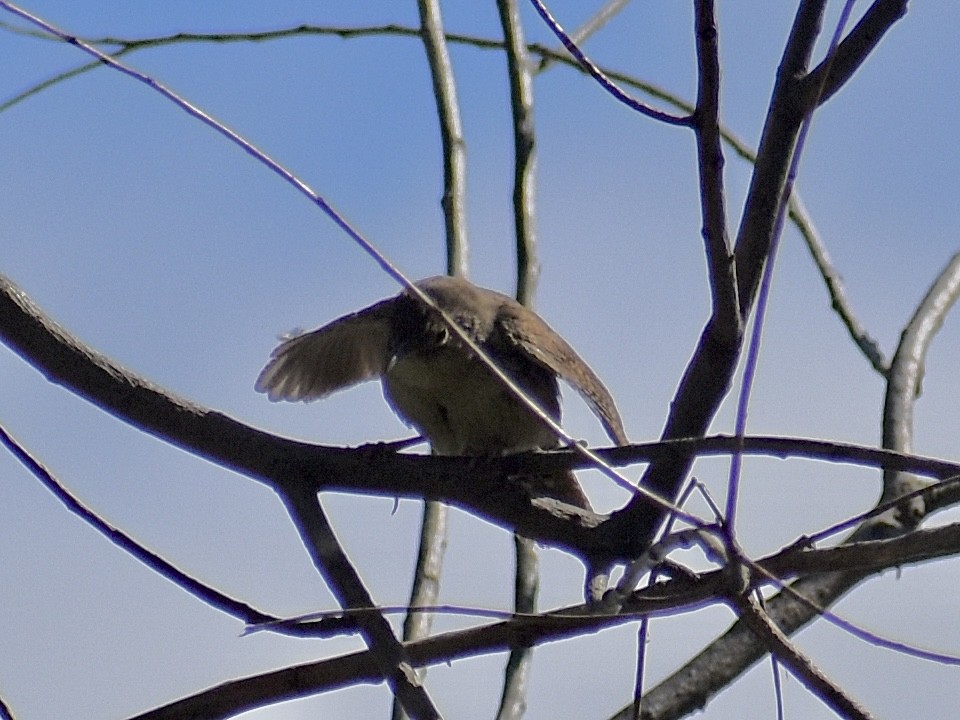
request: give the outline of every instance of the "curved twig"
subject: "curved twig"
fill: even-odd
[[[900,452],[912,452],[913,410],[916,398],[920,395],[926,355],[933,338],[960,294],[960,252],[952,257],[931,286],[904,330],[890,366],[884,405],[882,429],[882,447]],[[889,501],[911,489],[916,480],[903,473],[888,469],[884,474],[881,502]],[[923,509],[915,506],[910,510],[917,516],[911,519],[905,516],[900,520],[914,523],[923,517]]]
[[[636,111],[650,118],[667,124],[681,126],[690,124],[692,119],[688,116],[678,116],[658,110],[627,94],[620,88],[580,49],[575,41],[566,33],[541,0],[530,0],[535,9],[550,29],[582,68],[597,81],[600,86],[616,99]]]

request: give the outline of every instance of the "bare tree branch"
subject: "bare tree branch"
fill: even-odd
[[[630,0],[608,0],[597,12],[570,34],[570,38],[575,45],[580,46],[594,34],[607,24],[628,4]],[[534,72],[536,74],[543,72],[556,62],[556,58],[543,55]],[[557,54],[562,54],[563,50],[556,50]]]
[[[512,197],[517,265],[516,300],[527,306],[533,305],[539,271],[535,212],[536,162],[533,86],[529,60],[517,0],[496,0],[503,35],[511,104],[512,132],[514,143],[514,179]],[[522,647],[511,649],[505,668],[503,688],[497,714],[497,720],[517,720],[525,714],[527,693],[533,658],[532,649]],[[539,584],[539,563],[536,545],[533,540],[515,534],[514,608],[519,613],[536,613]]]
[[[760,144],[735,248],[740,295],[741,311],[744,315],[750,310],[773,237],[795,146],[803,121],[809,109],[809,99],[802,93],[806,88],[802,85],[820,28],[825,0],[802,0],[792,27],[780,65]]]
[[[284,482],[309,482],[315,490],[342,490],[366,494],[443,499],[525,535],[585,555],[596,553],[629,560],[630,539],[615,536],[605,516],[543,502],[532,503],[520,484],[510,478],[522,471],[538,473],[588,466],[588,462],[571,449],[498,458],[464,458],[405,455],[381,444],[352,449],[307,444],[273,436],[175,396],[126,370],[77,340],[42,313],[14,283],[0,275],[0,339],[53,382],[63,386],[133,426],[224,467],[282,489]],[[805,457],[901,470],[941,478],[960,474],[960,464],[844,443],[771,437],[744,437],[743,452],[788,457]],[[611,463],[687,461],[690,457],[732,453],[740,444],[737,438],[719,436],[639,444],[601,451]],[[471,483],[460,481],[464,472],[471,473]]]
[[[870,720],[873,716],[852,699],[840,686],[834,683],[792,645],[787,637],[761,608],[751,594],[741,595],[731,595],[731,600],[737,609],[741,618],[757,638],[761,640],[783,665],[787,667],[806,687],[840,716],[852,720]]]
[[[468,269],[468,248],[466,214],[466,149],[453,69],[449,54],[438,0],[418,0],[422,39],[428,61],[436,104],[441,141],[444,173],[444,189],[441,202],[445,224],[447,271],[449,275],[466,277]],[[410,598],[410,608],[435,604],[440,590],[440,579],[447,538],[447,507],[440,501],[424,500],[419,545]],[[403,626],[403,640],[409,641],[428,636],[434,615],[409,610]],[[407,716],[401,703],[395,699],[392,714],[393,720],[402,720]],[[422,671],[416,674],[422,682]]]
[[[566,33],[541,0],[530,0],[534,7],[543,20],[577,62],[597,81],[600,86],[615,98],[632,109],[650,118],[672,125],[690,125],[690,118],[673,115],[656,109],[630,96],[622,90],[607,77],[595,63],[587,57],[570,36]]]
[[[804,118],[817,97],[803,81],[820,27],[825,0],[803,0],[800,4],[780,65],[734,251],[742,317],[746,318],[752,308],[771,243],[776,233],[794,149]],[[743,337],[713,315],[705,326],[693,358],[689,363],[672,402],[662,438],[695,437],[704,433],[729,388],[740,352]],[[637,497],[624,509],[615,513],[606,527],[615,528],[621,536],[635,538],[638,555],[663,520],[663,513],[647,505],[644,499]],[[652,463],[640,483],[661,497],[673,498],[689,469],[689,460],[673,458],[665,463]]]
[[[828,73],[818,102],[824,104],[845,85],[874,50],[886,33],[907,11],[908,0],[875,0],[851,32],[840,44],[833,60],[828,66],[822,63],[810,73],[807,82],[816,87],[823,80],[820,76],[824,72]]]
[[[0,425],[0,441],[68,510],[88,524],[114,544],[160,575],[208,605],[237,618],[247,624],[274,623],[280,618],[263,613],[247,604],[225,595],[188,575],[155,553],[147,549],[122,531],[111,526],[86,506],[63,486],[54,476]],[[320,622],[312,629],[295,634],[314,634],[326,632],[340,632],[355,629],[355,624],[342,618],[329,618]]]
[[[511,102],[512,132],[514,143],[514,174],[512,199],[517,255],[517,301],[532,307],[539,273],[536,250],[537,237],[535,217],[536,167],[536,143],[533,86],[529,60],[517,0],[496,0],[503,33]]]
[[[920,395],[926,355],[933,338],[960,294],[960,252],[952,257],[930,288],[903,332],[890,368],[883,414],[882,447],[906,453],[912,452],[913,410],[916,398]],[[889,501],[912,489],[916,480],[901,472],[885,470],[881,502]],[[923,508],[914,507],[915,521],[923,516]],[[905,516],[901,521],[912,522]]]
[[[712,0],[699,0],[695,4],[695,31],[698,66],[698,99],[693,118],[698,154],[702,226],[713,304],[713,312],[719,327],[726,328],[732,337],[739,336],[741,326],[735,271],[726,225],[723,172],[725,162],[722,151],[719,119],[720,69],[717,31]]]
[[[496,718],[500,720],[518,720],[524,716],[527,705],[527,695],[532,668],[533,656],[532,646],[511,647],[504,671],[504,683]],[[539,590],[539,561],[535,542],[515,533],[514,538],[516,563],[514,577],[514,606],[517,613],[528,614],[536,613],[537,601]]]
[[[371,608],[376,606],[359,575],[340,545],[315,492],[292,485],[280,494],[317,569],[322,575],[343,608]],[[441,717],[424,688],[420,685],[405,648],[395,636],[389,623],[380,612],[357,615],[357,622],[380,671],[406,713],[417,720],[435,720]]]
[[[727,570],[721,569],[699,577],[671,580],[639,591],[627,599],[619,615],[598,614],[594,605],[569,606],[551,612],[438,635],[410,644],[406,649],[410,662],[418,667],[483,654],[506,651],[518,645],[538,645],[648,617],[676,614],[721,601],[728,588]],[[754,563],[764,572],[748,571],[750,589],[769,583],[769,575],[784,578],[800,573],[820,573],[793,586],[805,593],[811,603],[798,602],[791,596],[779,596],[771,601],[770,616],[786,634],[803,624],[804,614],[821,599],[813,583],[830,579],[835,589],[843,586],[845,576],[862,578],[887,568],[960,553],[960,523],[946,527],[912,532],[900,538],[870,541],[822,550],[791,548]],[[172,720],[184,717],[211,719],[225,717],[268,704],[354,684],[378,681],[382,677],[369,650],[232,681],[138,716],[130,720]],[[731,666],[745,662],[747,667],[766,653],[749,628],[740,622],[728,632],[725,646],[713,649],[689,674],[689,692],[668,697],[662,685],[644,698],[645,718],[680,717],[703,705],[711,688],[718,689],[731,680],[714,678],[730,672]],[[730,663],[723,653],[730,653]]]
[[[446,549],[448,508],[444,503],[436,501],[425,501],[423,506],[419,545],[408,610],[403,625],[403,641],[408,642],[429,636],[434,614],[429,612],[414,609],[435,604],[440,591],[440,581],[443,559]],[[395,699],[391,716],[396,720],[407,717],[402,704]],[[416,675],[421,682],[424,676],[420,671]]]
[[[885,378],[889,369],[888,362],[878,344],[865,328],[852,310],[842,278],[836,270],[821,238],[796,188],[794,188],[789,198],[788,213],[801,235],[823,279],[831,301],[831,305],[845,326],[851,338],[876,371]]]
[[[444,212],[446,231],[448,274],[466,277],[468,247],[467,238],[465,181],[466,177],[466,149],[453,70],[450,59],[440,11],[439,0],[417,0],[421,23],[421,34],[429,64],[439,120],[444,168],[444,189],[441,202]]]

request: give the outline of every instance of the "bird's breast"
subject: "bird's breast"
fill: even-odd
[[[475,358],[455,345],[449,344],[428,352],[410,352],[396,358],[391,362],[383,378],[384,396],[396,412],[430,441],[433,451],[445,455],[480,455],[501,454],[556,446],[556,440],[548,428],[510,393],[494,375]],[[519,384],[552,416],[559,416],[557,379],[540,373],[535,377],[515,377]]]

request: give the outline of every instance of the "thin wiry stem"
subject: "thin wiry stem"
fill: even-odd
[[[188,575],[120,530],[111,526],[66,489],[52,473],[0,425],[0,441],[23,466],[73,514],[89,525],[112,543],[129,554],[147,567],[212,607],[236,618],[247,624],[275,623],[280,619],[269,615],[224,594]],[[315,635],[356,630],[356,624],[343,618],[329,617],[316,624],[306,625],[295,631],[298,635]]]
[[[605,90],[615,98],[632,109],[650,118],[672,125],[689,125],[691,121],[690,116],[678,116],[658,110],[627,94],[612,81],[578,46],[555,19],[541,0],[530,0],[534,7],[544,21],[561,42],[567,50],[577,61],[598,83]]]
[[[628,4],[630,0],[608,0],[597,12],[570,34],[571,39],[578,47],[583,43],[607,24]],[[534,71],[537,75],[546,70],[556,59],[544,55]]]
[[[775,217],[757,297],[753,327],[748,348],[738,401],[734,433],[739,437],[745,434],[750,397],[755,379],[767,308],[773,281],[773,275],[789,198],[795,184],[800,161],[818,99],[823,90],[822,83],[815,88],[813,99],[809,104],[796,136],[781,197],[775,211]],[[731,459],[726,508],[726,525],[732,543],[734,538],[735,518],[739,489],[742,456],[738,452]],[[853,0],[847,0],[842,11],[827,51],[826,63],[828,67],[839,43],[853,7]]]

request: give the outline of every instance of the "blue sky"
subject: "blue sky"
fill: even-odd
[[[266,169],[145,87],[103,68],[43,92],[0,114],[0,267],[65,327],[123,364],[180,394],[271,431],[328,444],[352,444],[407,436],[372,383],[310,406],[274,405],[252,391],[253,382],[280,332],[325,322],[397,291],[390,280],[315,208]],[[591,362],[616,396],[631,439],[654,439],[707,313],[692,134],[638,117],[577,73],[556,66],[536,80],[539,153],[540,312]],[[351,638],[317,643],[253,635],[157,578],[66,513],[9,456],[0,457],[0,638],[7,651],[0,658],[0,693],[21,719],[123,717],[227,679],[359,647]],[[409,38],[338,39],[313,37],[263,43],[177,45],[135,53],[127,59],[245,135],[321,192],[411,277],[434,275],[444,269],[439,140],[422,47]],[[815,119],[797,185],[865,323],[889,357],[904,323],[936,274],[958,247],[960,160],[954,125],[960,102],[955,4],[916,3],[851,82]],[[50,383],[12,353],[0,350],[0,420],[101,515],[202,579],[271,612],[290,615],[333,606],[272,492],[142,435]],[[749,430],[877,444],[883,385],[848,340],[795,230],[784,234]],[[495,51],[453,47],[467,142],[471,274],[481,284],[512,291],[511,155],[504,61]],[[26,8],[79,35],[144,37],[183,31],[252,31],[300,25],[417,24],[414,2],[231,3],[229,14],[213,3],[34,0]],[[796,462],[749,461],[739,524],[747,550],[761,554],[870,506],[878,492],[877,472]],[[864,646],[821,624],[800,634],[800,644],[880,716],[937,716],[956,680],[955,671]],[[720,7],[724,121],[751,145],[756,143],[794,4],[740,0]],[[839,605],[839,612],[883,634],[947,652],[960,653],[960,636],[941,620],[956,613],[957,568],[949,561],[872,579]],[[588,708],[600,715],[618,708],[631,689],[632,629],[545,647],[537,653],[529,718]],[[636,74],[689,98],[695,89],[689,2],[635,2],[586,46],[596,61]],[[415,502],[333,496],[323,500],[376,599],[396,605],[406,600],[420,510]],[[441,601],[508,609],[512,568],[508,533],[455,512]],[[932,349],[916,417],[915,451],[949,458],[956,455],[958,323],[950,317]],[[430,690],[450,717],[490,717],[503,658],[486,656],[430,671]],[[0,31],[0,101],[86,60],[76,49]],[[729,622],[729,612],[715,609],[655,623],[650,673],[661,678]],[[384,688],[362,687],[249,714],[251,718],[383,716],[388,699]],[[764,665],[706,707],[709,720],[740,717],[747,698],[772,713],[769,671]],[[577,560],[545,550],[542,606],[578,601],[582,571]],[[448,30],[498,37],[494,3],[445,2]],[[750,167],[730,154],[727,162],[730,226],[734,232]],[[575,396],[566,396],[567,427],[576,436],[602,444],[603,434]],[[808,719],[831,716],[793,681],[787,683],[788,709]],[[625,498],[601,479],[587,475],[585,483],[598,508],[616,508]],[[568,28],[589,16],[593,3],[553,2],[550,8]],[[726,468],[717,461],[698,465],[697,475],[719,493]],[[529,40],[555,44],[529,7],[523,7]],[[713,430],[730,432],[732,412],[725,407]]]

